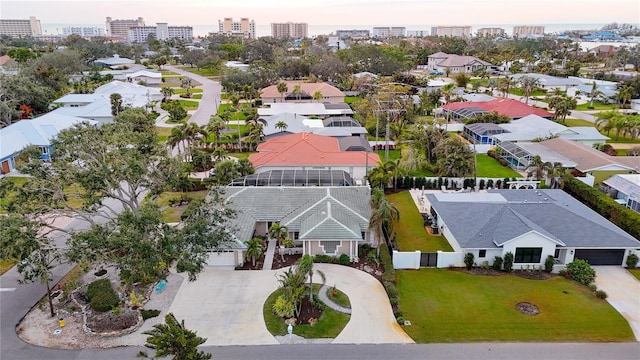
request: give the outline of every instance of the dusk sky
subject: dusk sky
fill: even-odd
[[[15,0],[0,0],[0,17],[6,19],[24,19],[34,15],[44,24],[104,24],[106,15],[116,19],[132,19],[142,16],[146,23],[167,22],[171,25],[200,25],[215,24],[224,17],[248,17],[260,25],[267,25],[272,22],[306,22],[312,25],[427,25],[522,24],[569,24],[640,23],[640,0],[436,0],[234,0],[90,0],[48,1]]]

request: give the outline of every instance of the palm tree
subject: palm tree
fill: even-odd
[[[111,108],[111,112],[112,116],[116,116],[123,110],[122,101],[122,96],[118,93],[114,93],[110,95]]]
[[[629,102],[632,98],[635,92],[635,90],[632,86],[628,85],[623,85],[618,91],[618,95],[617,95],[620,102],[620,108],[625,108],[627,102]]]
[[[549,167],[547,176],[550,178],[550,187],[554,189],[562,189],[564,186],[564,178],[566,171],[561,162],[555,162]]]
[[[162,87],[161,91],[163,95],[164,96],[163,101],[167,101],[174,93],[174,89],[170,87]]]
[[[183,127],[182,126],[178,127],[173,127],[171,130],[171,134],[167,140],[168,144],[172,149],[177,148],[180,155],[185,149],[186,151],[185,143],[188,139],[188,135],[183,131]],[[182,145],[182,150],[180,149]]]
[[[450,101],[453,94],[453,89],[455,88],[455,84],[451,83],[448,83],[442,87],[441,91],[445,99],[445,102],[448,104]]]
[[[528,171],[528,176],[532,176],[538,181],[544,178],[549,172],[549,170],[552,166],[552,164],[548,162],[543,162],[540,156],[536,155],[525,169],[525,171],[530,170],[532,171]]]
[[[577,105],[576,99],[568,96],[563,93],[559,93],[548,98],[548,104],[549,108],[554,110],[554,120],[560,120],[563,124],[566,118]]]
[[[254,238],[249,241],[245,241],[247,248],[245,252],[245,256],[247,260],[251,259],[253,267],[255,265],[256,259],[263,255],[264,251],[264,247],[262,245],[262,239],[258,238]]]
[[[213,157],[215,163],[218,163],[229,158],[227,149],[223,146],[220,145],[215,148],[212,153],[212,157]]]
[[[255,170],[252,163],[251,162],[248,158],[244,158],[239,160],[238,159],[237,166],[238,171],[242,177],[243,176],[249,175],[255,173]]]
[[[314,274],[313,266],[314,260],[312,256],[308,254],[306,254],[296,262],[296,272],[297,270],[300,274],[309,275],[309,301],[313,303],[314,302],[313,297],[313,272]],[[318,274],[321,276],[323,285],[326,281],[325,275],[321,270],[317,270]]]
[[[321,91],[317,90],[319,91],[315,91],[313,95],[313,100],[316,100],[318,102],[323,99],[323,95]]]
[[[214,134],[215,138],[214,142],[214,146],[217,147],[218,146],[218,142],[222,131],[226,128],[226,122],[218,115],[212,115],[210,118],[206,128],[207,131]]]
[[[593,82],[589,96],[590,94],[590,104],[589,108],[593,108],[594,107],[593,102],[594,104],[594,100],[597,96],[602,95],[602,92],[597,89],[597,86],[595,81]]]
[[[275,128],[281,131],[281,132],[285,131],[288,127],[288,124],[286,122],[282,121],[278,121],[275,125]]]
[[[288,230],[287,226],[281,225],[277,222],[272,224],[268,230],[268,234],[270,238],[277,240],[278,244],[283,247],[284,242],[288,235]],[[284,252],[280,250],[281,259],[284,263],[284,255],[283,257]]]
[[[300,100],[300,97],[302,93],[301,85],[300,84],[296,84],[298,85],[295,85],[293,90],[292,93],[293,94],[295,95],[297,100]]]
[[[599,119],[595,123],[599,130],[607,131],[607,136],[609,136],[611,130],[615,130],[617,132],[615,133],[616,141],[619,138],[620,134],[624,132],[628,125],[627,119],[625,115],[617,111],[607,111],[597,115]]]
[[[281,102],[284,102],[283,99],[284,94],[288,92],[288,86],[286,82],[285,82],[282,81],[277,84],[277,90],[280,94],[281,98]]]
[[[527,76],[523,76],[519,81],[521,90],[522,90],[523,94],[525,97],[525,103],[528,104],[529,99],[531,95],[537,88],[539,84],[538,79]]]
[[[380,246],[383,235],[383,225],[386,225],[389,237],[392,237],[395,232],[395,226],[400,218],[400,213],[396,206],[388,202],[382,190],[377,188],[373,188],[370,203],[372,210],[369,222],[369,228],[374,230],[377,242],[377,253],[379,257]]]
[[[196,333],[185,328],[184,321],[179,322],[172,313],[166,315],[164,324],[157,324],[151,329],[142,333],[146,335],[151,335],[147,338],[145,346],[155,350],[155,357],[158,358],[173,354],[173,359],[209,360],[213,355],[198,350],[198,346],[206,342],[207,339],[197,336]]]

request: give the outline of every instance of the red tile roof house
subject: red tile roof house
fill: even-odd
[[[341,170],[349,173],[356,182],[362,182],[367,170],[376,167],[380,161],[378,154],[364,151],[343,151],[337,138],[324,136],[304,132],[272,138],[259,145],[257,149],[258,153],[250,154],[249,159],[258,173],[270,170],[285,170],[289,169],[302,170],[320,169],[325,170]]]
[[[337,88],[324,82],[313,83],[298,81],[284,81],[287,85],[287,91],[284,93],[278,93],[277,84],[262,89],[261,98],[263,104],[285,102],[293,102],[304,103],[315,102],[335,104],[336,103],[344,103],[345,94]],[[322,99],[318,100],[313,99],[314,94],[319,91],[322,95]],[[298,94],[294,93],[294,89],[298,84],[300,87],[300,93]]]
[[[484,113],[496,111],[501,115],[509,117],[513,120],[519,119],[528,115],[534,114],[547,119],[553,119],[553,114],[545,110],[525,104],[517,100],[505,98],[499,98],[494,100],[483,102],[457,102],[446,104],[441,107],[445,117],[450,113],[452,119],[457,120],[465,118],[471,118],[477,115]]]

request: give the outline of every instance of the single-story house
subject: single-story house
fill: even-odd
[[[283,113],[275,115],[261,117],[267,124],[262,128],[266,139],[289,134],[305,132],[328,136],[337,137],[366,136],[367,130],[351,117],[347,116],[341,116],[331,117],[324,119],[314,119],[301,115],[289,113]],[[281,128],[275,125],[285,123],[287,128]]]
[[[640,157],[634,156],[612,156],[586,145],[573,141],[562,138],[555,138],[540,142],[539,144],[552,151],[576,163],[575,169],[584,175],[586,179],[580,179],[592,186],[600,184],[603,180],[607,179],[616,174],[635,174],[640,172]]]
[[[429,71],[446,74],[447,73],[471,73],[476,70],[481,69],[491,70],[492,64],[472,56],[467,56],[452,54],[447,54],[443,52],[438,52],[428,56],[427,66]]]
[[[587,145],[591,146],[604,143],[609,138],[599,133],[597,129],[593,127],[568,127],[550,120],[532,114],[505,124],[482,123],[466,124],[464,127],[464,133],[470,139],[475,139],[477,144],[486,144],[495,145],[504,141],[516,142],[540,140],[556,136],[580,142]]]
[[[582,85],[581,81],[577,79],[569,77],[567,78],[557,77],[549,75],[544,74],[530,73],[523,73],[521,74],[515,74],[511,75],[511,78],[518,81],[525,77],[536,79],[538,83],[538,87],[548,91],[556,89],[564,90],[565,91],[571,87]]]
[[[491,265],[496,256],[504,257],[509,252],[514,255],[514,269],[538,268],[544,265],[548,256],[553,256],[556,265],[565,265],[576,259],[586,260],[592,265],[623,265],[628,255],[637,252],[640,247],[640,241],[618,227],[560,189],[514,190],[494,190],[483,193],[439,193],[426,195],[429,201],[434,222],[456,252],[474,254],[476,262],[480,264],[486,261]]]
[[[551,150],[544,146],[539,142],[517,142],[503,141],[496,146],[496,150],[500,157],[505,160],[510,167],[517,171],[524,171],[532,162],[535,156],[539,156],[543,162],[553,163],[560,163],[564,169],[573,169],[576,167],[577,163]]]
[[[639,213],[640,213],[640,174],[617,174],[608,179],[604,180],[599,187],[602,192],[606,193],[618,202]]]
[[[42,153],[41,158],[44,160],[49,160],[53,149],[53,139],[63,130],[70,128],[75,125],[86,121],[94,126],[97,122],[77,117],[67,116],[51,112],[34,119],[24,119],[0,129],[0,166],[1,174],[6,174],[15,170],[17,161],[19,161],[18,156],[22,150],[29,146],[38,146]]]
[[[263,104],[276,103],[307,103],[312,102],[336,104],[337,103],[344,103],[345,94],[337,88],[324,82],[320,82],[314,83],[298,81],[284,81],[287,85],[287,90],[283,93],[278,92],[277,84],[269,86],[263,89],[261,93],[261,99]],[[321,99],[315,101],[314,96],[318,92],[322,95]],[[295,92],[296,87],[299,87],[300,92]]]
[[[113,69],[128,66],[132,64],[135,64],[135,60],[127,58],[120,57],[120,56],[116,54],[110,58],[102,58],[94,60],[93,63],[95,66],[99,66],[106,67]]]
[[[231,220],[231,227],[239,241],[247,241],[257,236],[266,236],[272,224],[277,223],[288,228],[288,236],[298,245],[302,245],[302,254],[339,256],[346,253],[353,262],[358,258],[358,245],[365,243],[376,245],[375,231],[369,229],[369,219],[371,214],[370,199],[371,190],[368,186],[290,187],[286,186],[266,187],[247,186],[249,187],[226,187],[225,196],[228,206],[236,211],[236,217]]]
[[[286,113],[323,118],[334,116],[340,116],[353,115],[353,111],[349,105],[345,103],[279,103],[262,103],[266,106],[258,108],[258,116],[268,116]]]
[[[257,172],[272,170],[305,170],[309,169],[326,170],[340,170],[345,171],[357,181],[362,181],[368,170],[378,165],[380,159],[377,153],[371,152],[366,138],[360,137],[335,138],[305,132],[281,136],[270,139],[258,145],[257,152],[248,157]]]
[[[472,118],[478,115],[495,111],[514,120],[519,119],[532,114],[537,115],[543,118],[549,119],[553,119],[553,114],[545,110],[531,106],[517,100],[505,98],[498,98],[494,100],[478,102],[454,102],[443,105],[440,109],[443,116],[455,120],[459,120],[467,118]]]
[[[162,80],[162,74],[155,71],[141,70],[132,73],[126,74],[126,78],[128,82],[131,82],[137,84],[141,82],[145,83],[148,86],[159,86]]]

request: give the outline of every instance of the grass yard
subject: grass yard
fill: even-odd
[[[10,269],[15,265],[15,261],[13,260],[8,260],[0,259],[0,275],[4,274],[6,272]]]
[[[530,94],[530,98],[532,97],[536,97],[543,96],[543,97],[547,95],[547,92],[543,90],[535,90]],[[524,96],[524,94],[522,90],[518,88],[511,88],[508,93],[519,96]]]
[[[350,105],[351,104],[356,102],[361,99],[360,98],[359,96],[345,96],[344,101],[346,103]]]
[[[166,142],[171,133],[172,128],[164,127],[155,127],[157,134],[157,138],[159,142],[164,143]]]
[[[174,94],[178,94],[177,95],[186,93],[186,89],[182,88],[175,88],[174,90]],[[198,93],[202,93],[204,89],[200,88],[192,88],[188,91],[193,94]]]
[[[195,110],[198,108],[199,104],[199,102],[186,100],[178,100],[185,110]]]
[[[335,338],[344,328],[350,319],[350,315],[339,313],[327,307],[318,321],[313,327],[308,324],[299,324],[294,327],[293,333],[308,339],[313,338]],[[278,297],[282,293],[282,289],[278,289],[268,297],[263,306],[263,312],[264,318],[268,331],[275,336],[287,335],[287,326],[282,318],[275,315],[272,310],[273,305]],[[317,293],[320,286],[319,284],[314,284],[314,293]]]
[[[195,94],[191,97],[194,99],[202,99],[202,94]]]
[[[499,341],[580,342],[605,342],[636,341],[627,320],[604,300],[596,298],[587,287],[576,282],[559,277],[547,280],[530,280],[511,275],[497,276],[470,275],[463,272],[444,269],[424,269],[417,271],[397,271],[398,279],[397,284],[401,308],[405,318],[413,324],[402,328],[418,343]],[[520,302],[528,302],[537,305],[541,313],[535,316],[523,315],[514,306]]]
[[[387,199],[397,207],[400,213],[400,218],[399,222],[395,227],[397,235],[397,242],[400,251],[412,251],[419,250],[423,252],[434,252],[438,250],[449,252],[453,251],[452,247],[444,237],[431,235],[424,229],[422,217],[411,196],[408,191],[403,191],[397,193],[388,195]]]
[[[401,154],[400,150],[389,150],[389,161],[392,161],[397,159],[400,158]],[[379,155],[381,162],[385,163],[385,150],[376,150],[378,151],[374,151]]]
[[[589,102],[582,104],[578,104],[575,109],[576,110],[580,111],[599,110],[614,110],[619,108],[620,107],[616,104],[607,104],[598,102],[594,102],[593,104],[593,108],[590,108],[590,102]]]
[[[191,72],[191,73],[203,76],[215,76],[216,74],[210,69],[205,68],[199,69],[195,67],[185,66],[181,66],[177,68],[179,68],[186,71]]]
[[[254,153],[255,152],[244,152],[240,153],[229,153],[228,155],[232,157],[234,157],[240,160],[243,159],[247,159],[249,156],[250,155]]]
[[[241,111],[235,110],[237,111],[233,111],[233,105],[229,103],[225,103],[227,104],[221,104],[218,106],[218,110],[217,114],[221,116],[222,116],[227,109],[232,110],[230,120],[247,120],[247,116]]]
[[[568,118],[566,119],[565,120],[564,125],[570,127],[595,127],[595,123],[586,120],[580,119],[574,119]]]
[[[640,268],[636,268],[634,269],[627,269],[630,273],[640,281]]]
[[[182,214],[187,208],[187,206],[173,207],[169,205],[169,200],[173,198],[181,198],[182,193],[178,192],[167,192],[160,193],[157,200],[158,204],[162,207],[166,206],[167,207],[163,212],[163,222],[179,222]],[[207,195],[209,190],[198,191],[188,192],[184,193],[184,197],[195,199],[193,200],[204,199]]]
[[[350,308],[351,306],[350,301],[347,295],[341,291],[336,288],[335,291],[335,297],[333,294],[333,288],[329,288],[327,292],[327,296],[334,302],[339,305],[343,307]]]
[[[175,72],[169,70],[163,69],[164,70],[160,70],[160,74],[161,73],[163,77],[166,76],[178,76],[179,74]]]
[[[612,139],[605,141],[608,143],[621,143],[630,144],[628,143],[635,144],[640,144],[640,138],[637,138],[632,140],[630,137],[621,135],[617,139],[614,132],[610,132],[612,133],[608,136]]]
[[[502,166],[497,160],[487,155],[483,154],[477,154],[477,177],[502,178],[508,177],[513,178],[519,178],[523,176],[511,169],[506,166]]]

